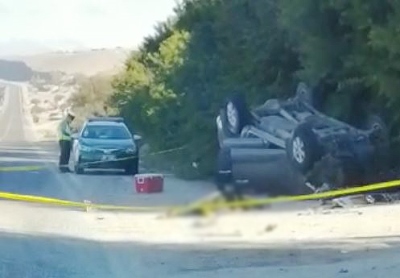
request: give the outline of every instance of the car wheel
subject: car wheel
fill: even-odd
[[[377,144],[381,146],[385,146],[389,144],[389,133],[387,125],[385,123],[382,118],[377,115],[372,115],[368,116],[363,126],[363,128],[367,130],[374,129],[376,130],[376,134],[375,132],[373,138],[376,143]]]
[[[84,174],[84,169],[79,163],[75,163],[74,168],[74,172],[79,175]]]
[[[390,141],[389,132],[388,128],[382,119],[382,118],[377,115],[369,115],[366,119],[363,125],[363,129],[368,130],[374,129],[375,130],[370,137],[371,141],[375,148],[375,166],[379,169],[384,169],[387,165],[388,160],[389,162],[390,152]]]
[[[125,171],[126,174],[129,175],[135,175],[139,173],[139,163],[138,159],[134,159],[130,164],[126,166]]]
[[[243,96],[241,95],[237,95],[226,100],[224,107],[221,112],[221,122],[223,131],[227,137],[235,137],[239,136],[243,127],[249,123],[250,117],[250,113],[248,110],[247,105]]]
[[[313,106],[313,94],[311,90],[304,82],[300,82],[297,87],[296,92],[296,98],[312,106]]]
[[[309,171],[313,167],[314,163],[320,159],[322,155],[322,149],[319,143],[316,134],[313,132],[311,123],[305,122],[307,123],[300,124],[295,130],[292,137],[287,141],[286,151],[289,159],[291,163],[296,169],[300,170],[303,174]]]

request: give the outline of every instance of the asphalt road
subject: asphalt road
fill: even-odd
[[[24,127],[23,129],[24,123],[23,124],[24,117],[21,116],[23,112],[21,102],[21,96],[19,88],[15,86],[9,87],[9,92],[5,98],[5,103],[9,103],[2,112],[2,116],[0,119],[0,124],[2,128],[0,135],[0,141],[4,143],[12,143],[14,144],[25,140]]]
[[[251,269],[264,265],[266,251],[243,249],[230,250],[205,243],[197,245],[139,243],[144,235],[157,237],[161,233],[166,243],[171,236],[179,241],[179,230],[164,223],[159,226],[164,232],[157,231],[158,224],[152,220],[148,223],[142,219],[134,224],[136,218],[141,216],[96,212],[87,213],[74,209],[50,207],[4,200],[0,202],[0,210],[3,215],[0,219],[0,277],[44,277],[61,278],[68,277],[101,278],[116,277],[120,278],[189,277],[233,277],[233,270],[237,271],[240,278]],[[75,201],[89,200],[96,203],[137,206],[159,206],[180,204],[189,202],[204,196],[212,191],[208,184],[182,181],[171,177],[165,179],[165,191],[160,194],[151,195],[135,194],[132,177],[116,174],[107,174],[95,173],[86,175],[62,174],[57,169],[58,150],[56,142],[33,142],[34,135],[21,105],[22,92],[18,86],[10,86],[3,109],[0,114],[0,166],[43,166],[42,171],[0,172],[0,191],[58,198]]]
[[[33,135],[29,128],[21,103],[21,89],[17,86],[10,86],[10,91],[4,102],[8,103],[0,116],[0,126],[4,127],[0,132],[0,166],[42,166],[44,170],[21,172],[3,172],[0,176],[0,190],[14,193],[27,194],[58,198],[74,201],[90,200],[92,202],[120,205],[143,206],[152,206],[156,204],[162,206],[186,203],[203,196],[214,190],[210,185],[199,182],[189,186],[186,182],[168,176],[165,181],[165,191],[161,194],[147,195],[135,194],[132,177],[117,173],[90,172],[86,175],[76,175],[72,173],[60,174],[57,169],[58,147],[56,142],[32,142]]]
[[[0,167],[9,166],[42,166],[43,170],[35,171],[11,172],[0,172],[0,191],[59,198],[75,201],[91,200],[92,202],[121,205],[142,206],[169,205],[189,202],[208,193],[211,189],[198,182],[189,188],[187,183],[171,177],[167,178],[165,182],[165,193],[151,195],[135,194],[132,177],[116,174],[105,174],[97,173],[79,176],[69,173],[63,174],[58,172],[57,165],[58,151],[56,142],[32,142],[33,135],[26,118],[22,104],[22,91],[19,86],[10,85],[5,100],[5,105],[0,113]],[[30,227],[34,225],[46,225],[46,222],[56,222],[62,220],[43,217],[43,223],[32,223],[29,213],[25,216],[13,216],[14,206],[29,208],[30,204],[26,204],[2,201],[2,211],[11,210],[7,217],[11,217],[13,224],[9,227],[0,227],[0,234],[0,277],[130,277],[157,277],[148,274],[154,273],[151,268],[147,271],[143,271],[143,267],[136,267],[144,260],[133,246],[131,257],[127,256],[130,250],[121,244],[121,248],[100,243],[71,240],[66,238],[46,237],[37,237],[33,235],[20,236],[17,228],[15,233],[1,232],[8,231],[18,222],[24,227]],[[117,263],[116,258],[122,259]],[[134,273],[140,269],[141,273]],[[64,224],[68,227],[68,221]],[[56,208],[47,208],[51,210]]]
[[[193,235],[188,233],[194,229],[186,222],[159,220],[149,215],[99,212],[86,212],[65,208],[57,208],[40,205],[0,200],[0,277],[37,278],[62,278],[66,277],[99,278],[113,277],[124,278],[184,277],[195,278],[227,277],[231,278],[248,277],[312,277],[321,272],[324,277],[378,277],[379,270],[385,270],[385,277],[398,277],[397,261],[393,262],[393,253],[381,254],[376,259],[372,257],[372,250],[367,254],[342,253],[332,247],[326,248],[314,247],[309,250],[304,248],[296,249],[292,245],[286,248],[264,247],[259,245],[250,247],[244,242],[233,247],[228,244],[218,245],[211,235],[199,238],[196,245],[185,244],[184,239]],[[168,176],[165,182],[165,193],[153,195],[134,194],[132,177],[108,174],[94,174],[81,176],[59,173],[57,169],[57,147],[55,142],[32,142],[33,135],[21,105],[21,91],[18,86],[11,86],[5,100],[6,106],[0,113],[0,166],[40,165],[44,167],[41,171],[9,172],[0,172],[0,191],[60,198],[77,201],[88,200],[101,203],[149,206],[185,203],[203,196],[211,191],[208,185],[200,182],[190,184]],[[367,259],[368,265],[379,267],[365,269]],[[348,262],[357,258],[350,269]],[[237,237],[234,231],[226,237]]]

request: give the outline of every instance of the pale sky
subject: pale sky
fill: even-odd
[[[120,46],[125,47],[135,47],[141,42],[144,36],[153,33],[153,27],[158,21],[162,21],[172,14],[177,0],[0,0],[0,56],[8,51],[12,54],[21,54],[16,52],[23,52],[30,47],[32,52],[36,49],[46,48],[50,49],[63,48],[69,49],[78,47],[99,48],[104,48]]]

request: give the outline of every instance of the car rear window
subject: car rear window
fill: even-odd
[[[130,139],[131,135],[127,129],[128,128],[126,128],[122,126],[100,125],[89,125],[83,130],[82,135],[83,138],[92,139],[107,139],[111,140],[126,139]]]

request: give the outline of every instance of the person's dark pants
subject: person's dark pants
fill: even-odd
[[[59,167],[61,171],[68,171],[69,169],[68,164],[69,166],[69,162],[71,150],[71,141],[67,140],[60,140],[59,143],[60,148]]]

